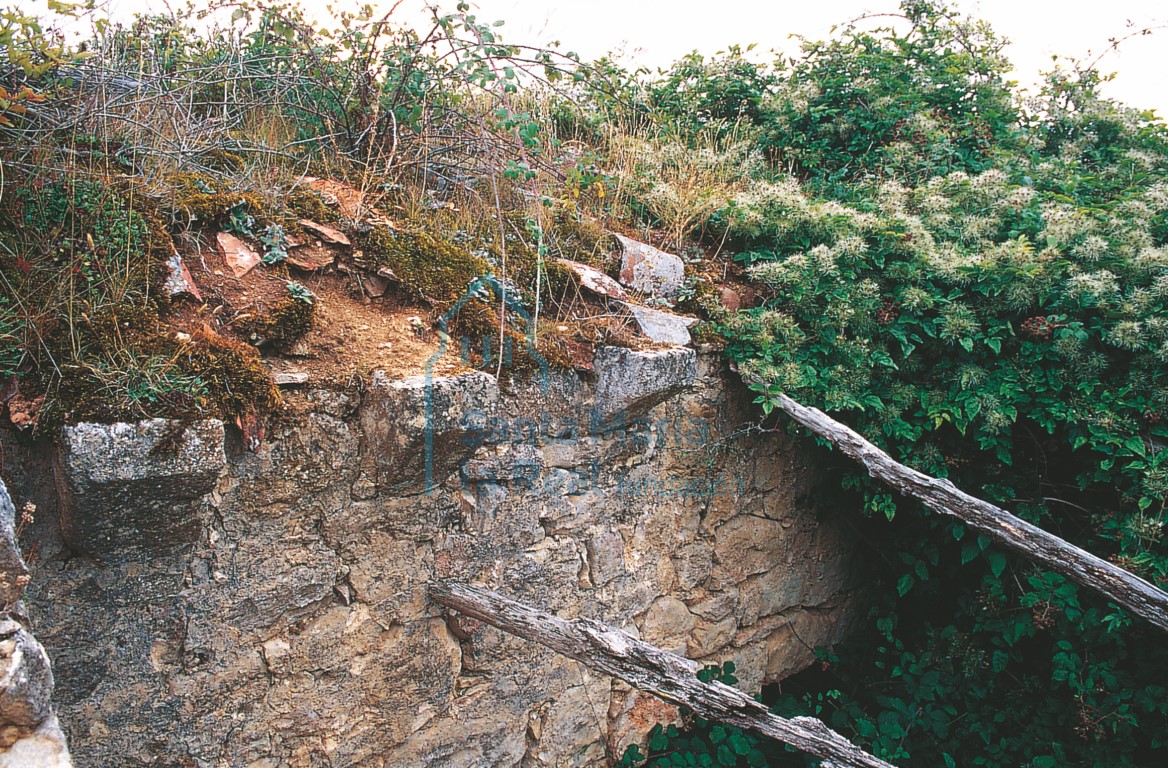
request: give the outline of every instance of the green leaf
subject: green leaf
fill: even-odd
[[[990,566],[991,571],[995,577],[1000,577],[1006,566],[1006,556],[997,550],[987,550],[985,554],[987,560]]]
[[[1143,438],[1136,436],[1135,436],[1124,439],[1123,445],[1137,455],[1142,457],[1146,456],[1146,447]]]
[[[751,746],[746,737],[740,732],[736,730],[730,733],[728,740],[728,744],[737,755],[744,756],[750,752]]]
[[[996,674],[1000,673],[1007,667],[1009,660],[1008,654],[1004,651],[1000,650],[995,650],[992,656],[991,665],[992,671]]]

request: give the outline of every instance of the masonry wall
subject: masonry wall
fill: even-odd
[[[806,452],[785,435],[740,432],[750,419],[749,398],[716,356],[677,349],[656,352],[600,351],[592,375],[536,374],[511,385],[481,373],[436,380],[375,378],[363,393],[292,389],[257,452],[219,422],[82,425],[66,429],[59,446],[22,446],[5,437],[12,496],[38,504],[27,610],[54,663],[58,712],[78,766],[601,766],[671,708],[528,642],[439,609],[425,594],[431,579],[470,580],[566,616],[593,616],[702,661],[736,660],[743,686],[751,692],[812,662],[811,648],[842,638],[861,580],[845,524],[849,510],[824,509],[816,502],[817,472]]]

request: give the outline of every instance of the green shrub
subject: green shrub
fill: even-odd
[[[910,466],[951,481],[1163,587],[1168,586],[1168,322],[1168,128],[1151,116],[1102,99],[1095,71],[1054,72],[1038,99],[1023,105],[1007,81],[1001,41],[986,27],[937,2],[914,0],[901,4],[907,31],[845,29],[831,41],[807,44],[765,87],[752,121],[751,151],[766,158],[709,218],[707,231],[730,247],[765,301],[720,323],[727,349],[769,415],[779,392],[831,413]],[[1160,764],[1168,754],[1168,649],[1149,628],[1067,580],[1006,554],[963,526],[905,502],[841,458],[839,503],[861,505],[867,516],[857,523],[873,550],[870,577],[880,588],[867,623],[847,644],[822,652],[823,673],[786,682],[775,706],[784,714],[814,714],[870,751],[899,765],[1007,765],[1130,766]],[[658,731],[683,762],[707,752],[708,725],[686,731]]]

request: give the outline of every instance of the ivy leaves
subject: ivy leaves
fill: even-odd
[[[909,35],[848,30],[832,42],[812,44],[791,69],[801,77],[779,85],[773,137],[798,182],[771,179],[735,201],[724,220],[727,236],[768,301],[721,324],[728,350],[768,416],[780,391],[836,414],[895,457],[929,474],[945,477],[1153,581],[1168,587],[1168,321],[1168,128],[1099,97],[1090,78],[1059,84],[1075,109],[1052,103],[1028,115],[1006,86],[999,45],[988,30],[958,18],[938,2],[913,2],[903,9],[919,22]],[[1143,640],[1124,613],[1078,593],[1066,580],[1004,555],[983,537],[905,504],[848,465],[843,488],[861,499],[885,587],[868,628],[832,658],[830,680],[784,687],[783,713],[818,713],[886,758],[910,764],[999,764],[1139,766],[1165,744],[1148,734],[1167,726],[1155,697],[1165,686],[1165,649]],[[843,694],[824,698],[823,687],[834,684]]]

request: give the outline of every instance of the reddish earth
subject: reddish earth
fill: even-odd
[[[250,323],[290,296],[287,281],[296,281],[316,295],[313,329],[282,353],[274,349],[264,349],[264,357],[274,372],[306,372],[313,384],[349,384],[356,377],[366,377],[374,370],[384,370],[396,378],[422,373],[427,359],[437,350],[437,331],[430,327],[427,307],[407,305],[392,289],[379,298],[370,298],[362,284],[369,278],[343,264],[344,246],[307,245],[315,251],[328,246],[339,260],[315,271],[305,271],[285,264],[270,266],[261,263],[237,278],[213,234],[184,249],[183,259],[204,303],[185,297],[177,299],[171,323],[177,332],[191,332],[206,324],[222,335],[248,340]],[[462,369],[457,354],[440,360],[435,372],[445,374]]]
[[[265,249],[259,241],[212,230],[185,238],[180,251],[186,272],[176,279],[194,284],[175,300],[170,322],[176,333],[191,333],[206,326],[222,335],[254,343],[254,325],[291,296],[288,285],[293,280],[314,294],[315,317],[309,333],[281,349],[261,343],[264,360],[275,374],[307,374],[309,384],[349,386],[381,369],[395,378],[421,374],[438,348],[438,331],[433,328],[433,308],[405,299],[392,282],[354,266],[349,238],[332,227],[303,219],[302,234],[288,238],[287,260],[271,266],[259,260]],[[585,280],[587,289],[560,300],[547,328],[569,363],[582,370],[590,367],[593,347],[601,343],[643,348],[655,346],[639,334],[627,313],[615,313]],[[754,292],[746,283],[740,266],[707,252],[695,271],[715,287],[715,297],[731,310],[755,304]],[[360,192],[340,182],[313,179],[314,187],[345,215],[355,219],[377,216],[380,224],[393,223],[366,205]],[[458,352],[442,356],[433,371],[441,376],[465,370]]]

